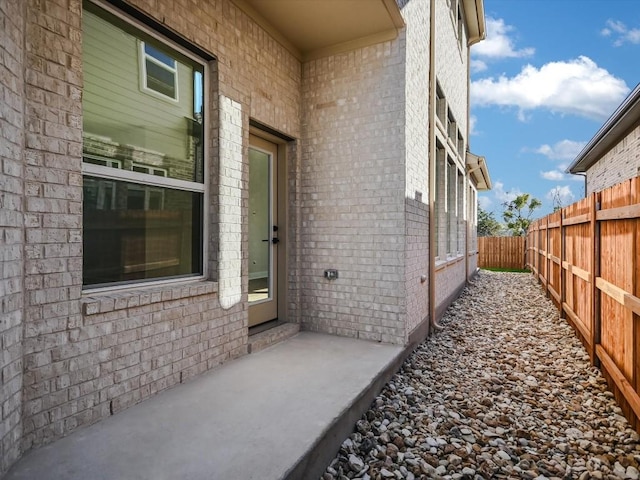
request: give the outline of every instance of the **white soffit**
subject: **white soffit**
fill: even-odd
[[[483,0],[463,0],[463,5],[469,34],[468,45],[470,46],[484,40],[486,36],[486,28],[484,8]]]
[[[490,190],[492,187],[487,164],[485,157],[474,154],[470,152],[467,152],[466,157],[466,165],[467,171],[473,178],[479,191],[483,191]]]
[[[309,60],[347,51],[360,47],[394,39],[404,24],[401,14],[394,0],[231,0],[300,60]]]

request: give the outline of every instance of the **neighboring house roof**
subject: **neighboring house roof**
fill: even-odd
[[[485,157],[476,155],[470,152],[466,152],[466,166],[467,172],[472,178],[478,190],[483,191],[490,190],[492,187],[488,169]]]
[[[468,45],[470,46],[483,40],[486,36],[486,30],[483,0],[463,0],[463,4],[469,36],[468,41]]]
[[[595,163],[627,133],[640,119],[640,84],[638,84],[579,154],[565,172],[574,174],[579,173],[584,173]]]
[[[348,51],[360,47],[394,39],[405,24],[399,8],[394,0],[325,0],[319,1],[301,0],[297,1],[285,0],[232,0],[235,4],[260,25],[300,60],[309,60]]]

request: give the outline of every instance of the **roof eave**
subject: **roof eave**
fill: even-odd
[[[487,191],[492,189],[492,185],[485,157],[477,155],[467,151],[466,156],[466,161],[467,173],[473,177],[478,191]]]
[[[584,173],[606,153],[615,143],[619,138],[640,122],[640,84],[638,84],[578,155],[564,172],[573,174]]]
[[[486,27],[483,0],[464,0],[463,4],[469,35],[468,42],[468,46],[471,46],[485,39],[486,37]]]

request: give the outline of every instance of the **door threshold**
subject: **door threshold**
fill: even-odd
[[[300,325],[296,323],[289,323],[277,320],[273,320],[256,326],[249,329],[248,348],[248,353],[254,353],[272,345],[276,344],[297,334],[300,330]]]

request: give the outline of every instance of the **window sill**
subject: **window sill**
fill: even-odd
[[[198,280],[194,281],[151,286],[145,286],[137,285],[125,290],[102,292],[85,292],[81,301],[82,315],[91,315],[116,311],[141,306],[209,294],[218,293],[218,282]]]
[[[456,264],[464,259],[464,254],[458,254],[460,255],[450,256],[445,260],[436,260],[435,268],[436,272],[447,268]]]

